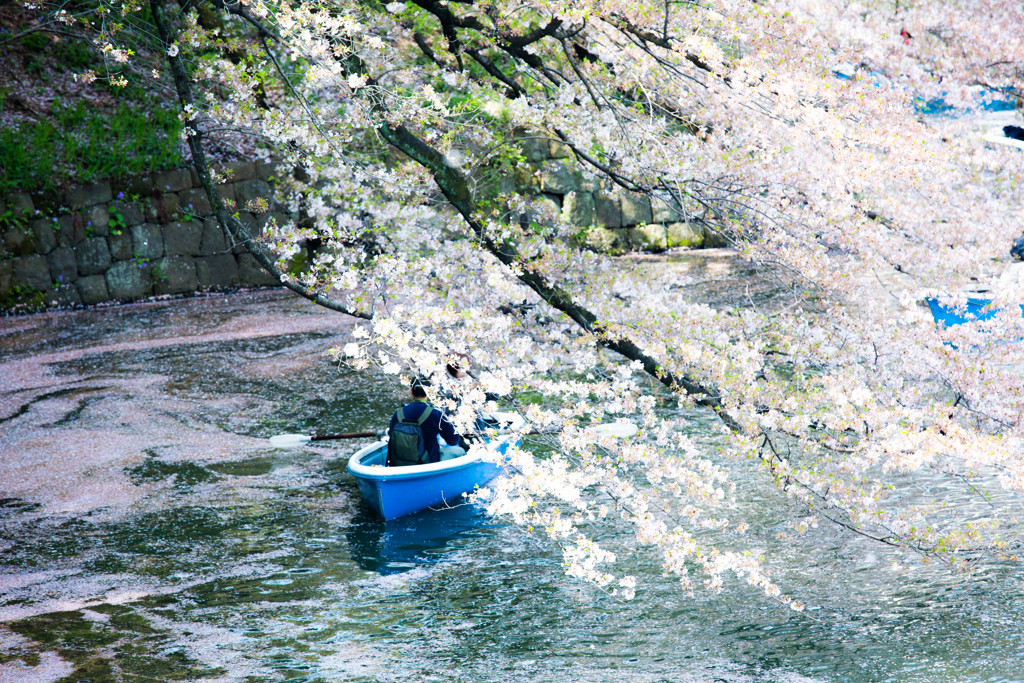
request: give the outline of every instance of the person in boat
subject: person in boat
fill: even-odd
[[[395,411],[391,419],[388,431],[389,438],[386,466],[404,466],[440,462],[441,455],[438,437],[442,439],[449,445],[458,445],[468,451],[468,443],[456,432],[452,423],[443,412],[428,402],[426,389],[430,384],[428,379],[421,377],[413,378],[410,388],[411,401]]]
[[[470,359],[468,355],[461,353],[452,353],[446,365],[446,372],[449,376],[451,384],[443,393],[444,398],[455,407],[449,413],[453,415],[459,410],[467,393],[472,389],[472,385],[476,382],[476,377],[472,375]],[[482,432],[488,428],[497,426],[497,420],[486,414],[482,413],[476,417],[475,427],[478,432]],[[485,392],[485,401],[497,401],[501,396],[490,392]]]

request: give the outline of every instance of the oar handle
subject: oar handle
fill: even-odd
[[[341,439],[374,437],[378,436],[378,432],[374,431],[366,431],[362,432],[340,433],[335,434],[315,435],[310,437],[310,441],[334,440]]]

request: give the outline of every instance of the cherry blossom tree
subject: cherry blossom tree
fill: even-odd
[[[909,495],[916,477],[941,481],[950,502],[979,499],[995,488],[1024,490],[1024,409],[1022,289],[1002,274],[1021,228],[1020,150],[983,144],[967,112],[989,98],[1022,96],[1022,5],[1009,2],[774,0],[515,2],[469,0],[390,2],[102,2],[85,11],[38,6],[40,20],[83,24],[106,55],[154,78],[170,78],[180,101],[186,142],[220,224],[290,288],[322,305],[363,319],[352,342],[332,352],[356,366],[395,375],[432,374],[447,389],[443,367],[452,352],[472,355],[479,383],[450,387],[463,396],[456,426],[469,431],[489,392],[500,394],[536,428],[559,427],[548,455],[536,458],[527,445],[511,454],[508,477],[486,496],[491,510],[546,533],[564,549],[567,571],[630,598],[637,581],[614,573],[614,553],[592,541],[599,529],[630,529],[628,543],[649,554],[688,591],[701,584],[715,591],[732,575],[797,608],[749,551],[743,536],[749,522],[729,518],[729,497],[745,495],[728,478],[725,463],[753,467],[752,481],[784,490],[808,518],[957,565],[959,557],[1013,555],[1020,543],[1012,507],[965,504],[959,524],[936,521],[936,506]],[[523,150],[540,139],[561,149],[588,184],[653,201],[726,240],[787,295],[785,307],[718,309],[693,302],[633,268],[587,248],[585,227],[534,200]],[[220,195],[203,146],[224,127],[247,132],[294,173],[277,181],[275,200],[285,208],[261,235],[249,235]],[[990,283],[996,318],[938,330],[922,301],[929,296],[963,307],[965,286]],[[720,423],[724,445],[709,450],[690,439],[683,409],[702,409]],[[624,417],[643,424],[639,437],[617,441],[585,429],[590,424]],[[957,114],[925,117],[919,103],[941,97]]]

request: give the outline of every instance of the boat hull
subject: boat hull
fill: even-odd
[[[464,456],[448,461],[426,465],[403,467],[385,467],[376,465],[369,468],[359,467],[366,459],[383,460],[387,445],[384,441],[375,443],[363,457],[359,457],[363,450],[353,456],[349,464],[349,471],[354,475],[363,498],[372,508],[386,520],[390,520],[429,508],[449,507],[463,502],[463,495],[484,486],[504,470],[500,465],[471,456]],[[503,442],[497,451],[503,455],[509,444]],[[430,469],[435,465],[442,465],[446,467]],[[365,469],[376,470],[369,473]]]
[[[948,327],[968,322],[981,321],[993,318],[998,311],[993,308],[985,308],[991,303],[991,299],[979,297],[968,297],[965,310],[961,311],[952,307],[943,306],[934,298],[928,298],[927,301],[935,322]],[[1021,310],[1024,316],[1024,305]]]

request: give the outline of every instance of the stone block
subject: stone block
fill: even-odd
[[[81,302],[86,305],[96,304],[110,299],[104,275],[89,275],[78,279],[74,284],[79,293]]]
[[[703,244],[702,246],[706,248],[719,248],[733,246],[733,242],[729,239],[729,235],[719,230],[714,230],[710,229],[706,226],[702,226]]]
[[[272,215],[269,211],[267,212],[257,213],[253,215],[253,219],[249,225],[249,233],[258,239],[263,237],[267,232],[267,227]]]
[[[513,194],[516,190],[514,173],[510,170],[502,169],[488,169],[487,173],[481,173],[477,179],[476,192],[479,197],[495,198],[500,194]]]
[[[217,173],[222,176],[228,182],[236,182],[240,181],[251,180],[257,177],[256,168],[256,163],[240,161],[219,165],[216,168]]]
[[[112,234],[107,237],[108,245],[112,259],[116,261],[131,260],[134,256],[134,251],[132,237],[130,229],[126,229],[118,232],[118,234]]]
[[[134,261],[121,261],[113,265],[106,273],[106,284],[110,299],[133,300],[141,298],[151,293],[152,287],[151,267],[146,264],[140,264]]]
[[[159,195],[154,195],[143,202],[142,206],[143,218],[143,222],[158,223],[162,222],[161,214],[164,213],[162,200]],[[165,216],[165,218],[170,218]]]
[[[82,275],[91,275],[104,272],[111,264],[111,258],[106,238],[102,237],[93,237],[83,241],[74,248],[78,271]]]
[[[275,229],[290,225],[294,222],[290,214],[279,209],[275,209],[274,211],[261,213],[254,216],[253,229],[250,233],[256,236],[261,237],[267,234],[272,221]]]
[[[31,228],[37,253],[45,255],[57,247],[57,243],[56,236],[54,232],[54,223],[53,219],[44,218],[32,221]]]
[[[519,140],[519,144],[527,160],[533,162],[539,162],[547,160],[549,156],[549,139],[540,137],[528,137]]]
[[[681,222],[683,218],[682,214],[678,211],[674,205],[667,201],[659,198],[651,198],[652,221],[656,223],[667,224]]]
[[[223,230],[215,219],[206,219],[203,224],[203,228],[200,249],[201,254],[206,255],[225,254],[229,248],[229,241]]]
[[[153,177],[149,175],[136,175],[127,177],[117,185],[119,191],[123,192],[130,195],[147,196],[152,195],[154,188]]]
[[[110,216],[107,206],[97,205],[84,210],[82,215],[85,226],[86,232],[94,236],[107,236],[110,230],[109,226]]]
[[[254,286],[275,285],[279,284],[256,260],[251,254],[247,253],[237,255],[238,275],[240,284],[244,286]]]
[[[9,254],[19,256],[26,256],[35,252],[34,238],[31,230],[20,225],[13,225],[2,232],[3,251]]]
[[[155,191],[165,193],[172,193],[191,188],[192,184],[191,175],[188,168],[180,168],[159,173],[153,176],[153,187]]]
[[[110,207],[112,218],[114,213],[119,215],[123,224],[122,230],[144,222],[144,217],[142,208],[138,202],[119,201]]]
[[[192,258],[184,256],[169,256],[157,261],[152,265],[153,285],[153,291],[157,294],[177,294],[193,292],[198,288],[197,270]]]
[[[282,204],[275,204],[274,208],[271,213],[271,216],[278,227],[293,225],[299,220],[299,216],[298,212],[289,212]]]
[[[608,194],[602,192],[594,193],[595,210],[597,223],[609,228],[618,228],[623,225],[622,220],[621,205],[618,197]]]
[[[71,282],[57,286],[47,297],[51,306],[73,307],[82,305],[82,298],[76,285]]]
[[[260,204],[260,200],[265,203],[265,210],[269,208],[272,195],[272,190],[266,181],[257,179],[239,182],[234,184],[234,189],[236,200],[240,208],[251,211],[254,209],[249,203]]]
[[[645,224],[654,222],[649,199],[647,197],[623,196],[620,199],[623,226],[631,226]]]
[[[593,194],[583,192],[577,192],[565,195],[562,204],[562,219],[574,226],[587,227],[595,223],[596,217]]]
[[[548,154],[549,158],[556,159],[571,158],[573,155],[571,148],[567,145],[557,140],[550,140]]]
[[[546,194],[535,197],[531,203],[531,207],[528,216],[528,220],[542,223],[554,218],[560,217],[562,208],[559,196]]]
[[[94,237],[91,226],[87,226],[82,212],[79,211],[72,214],[71,218],[72,222],[72,240],[74,247],[88,239]]]
[[[14,284],[13,271],[13,259],[4,259],[0,261],[0,295],[3,295],[9,292],[12,288]]]
[[[516,166],[513,172],[514,185],[517,191],[528,194],[539,192],[540,188],[540,172],[526,166]]]
[[[546,193],[565,194],[580,189],[581,180],[575,168],[569,163],[565,161],[553,161],[545,165],[540,177],[542,191]]]
[[[66,200],[68,205],[72,208],[78,209],[96,205],[108,202],[112,199],[112,193],[110,184],[106,181],[90,185],[72,187],[66,194]]]
[[[183,209],[181,199],[179,193],[165,193],[159,199],[155,201],[158,207],[158,212],[161,213],[159,222],[164,223],[180,219],[183,213]]]
[[[255,178],[265,182],[271,182],[274,177],[278,174],[278,165],[275,161],[269,160],[259,160],[254,163]]]
[[[163,236],[159,226],[149,223],[138,225],[130,229],[133,248],[133,255],[146,260],[154,260],[164,256]]]
[[[216,190],[227,207],[232,210],[237,202],[233,183],[225,183],[220,185],[216,186]]]
[[[497,179],[497,191],[502,194],[510,195],[516,192],[516,183],[514,173],[503,171]]]
[[[587,231],[585,239],[586,246],[595,251],[606,253],[613,253],[622,251],[623,245],[622,235],[620,230],[599,226],[594,226]]]
[[[239,213],[239,218],[243,226],[250,235],[258,239],[263,233],[263,228],[266,224],[267,212],[259,213],[246,212],[244,211]]]
[[[647,251],[653,251],[658,252],[663,251],[668,248],[667,237],[667,231],[664,225],[651,223],[628,229],[628,234],[629,242],[632,247],[641,249]]]
[[[242,211],[237,213],[237,217],[243,229],[251,235],[258,236],[258,220],[250,213]],[[247,253],[244,247],[241,243],[236,243],[232,249],[232,253],[237,254]]]
[[[15,283],[40,291],[47,291],[51,289],[52,285],[49,268],[45,257],[40,255],[33,255],[13,259],[13,275]]]
[[[699,225],[686,222],[677,222],[666,225],[668,247],[697,247],[702,246],[704,241],[703,232]]]
[[[181,210],[194,216],[208,216],[212,214],[212,209],[205,190],[201,189],[191,189],[179,193],[181,204]]]
[[[197,256],[201,254],[201,243],[203,232],[203,223],[195,221],[169,223],[163,227],[164,255],[169,256]]]
[[[82,240],[77,233],[82,232],[81,237],[84,238],[84,231],[76,228],[74,215],[69,214],[65,214],[58,217],[55,227],[55,233],[58,247],[72,247],[76,244]]]
[[[48,254],[46,258],[50,276],[52,281],[56,283],[70,283],[77,279],[78,273],[77,259],[73,249],[66,247],[59,247]]]
[[[446,154],[448,161],[462,168],[468,162],[467,152],[468,148],[451,146]],[[291,178],[302,183],[308,183],[311,178],[308,167],[304,163],[300,162],[291,168]]]
[[[202,289],[217,289],[237,286],[239,282],[239,269],[235,259],[231,254],[222,253],[217,255],[200,257],[195,259],[195,266],[198,283],[198,287]],[[251,255],[245,255],[252,259]]]

